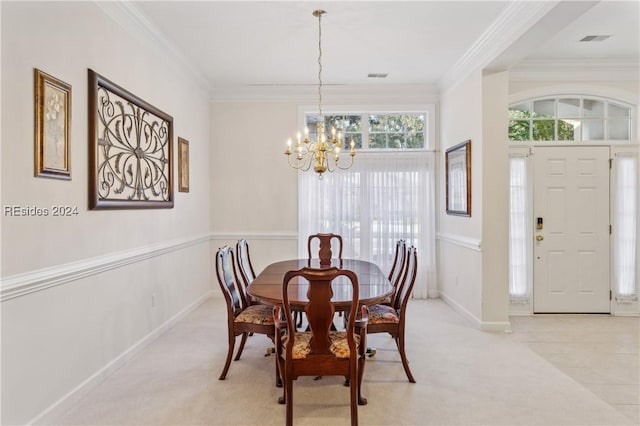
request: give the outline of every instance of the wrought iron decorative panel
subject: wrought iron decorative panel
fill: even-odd
[[[173,160],[172,156],[173,118],[93,71],[89,69],[89,117],[90,171],[89,192],[91,209],[162,208],[172,208],[174,204],[173,189]]]

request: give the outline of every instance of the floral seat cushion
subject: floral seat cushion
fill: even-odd
[[[388,323],[393,324],[399,322],[399,318],[397,313],[395,309],[390,306],[378,304],[369,308],[369,324],[377,324]]]
[[[331,341],[330,350],[337,358],[349,358],[350,354],[346,332],[331,331],[329,336]],[[303,332],[301,333],[295,333],[295,340],[293,350],[293,359],[305,359],[311,350],[312,332]],[[282,344],[282,352],[284,353],[289,335],[283,337]],[[360,335],[355,335],[356,349],[359,345],[360,339]]]
[[[264,325],[269,325],[274,324],[273,313],[273,308],[269,306],[265,305],[251,305],[243,310],[240,314],[235,317],[234,321],[237,323],[246,323]]]

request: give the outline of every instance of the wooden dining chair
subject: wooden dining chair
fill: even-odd
[[[402,239],[397,241],[396,246],[394,261],[388,277],[393,287],[393,291],[390,296],[383,304],[391,305],[392,301],[395,297],[396,292],[399,284],[402,278],[403,273],[407,256],[407,247],[406,240]]]
[[[247,289],[256,276],[251,260],[249,250],[249,246],[246,239],[237,240],[235,253],[236,265],[241,279],[242,289],[241,296],[245,306],[260,303],[256,300],[251,298],[251,296],[247,294]]]
[[[249,333],[263,334],[275,342],[275,328],[273,318],[273,307],[257,304],[253,305],[249,304],[243,305],[241,292],[234,266],[234,256],[233,249],[227,245],[217,250],[216,259],[216,275],[226,303],[227,309],[228,339],[228,350],[225,364],[219,377],[220,381],[225,379],[230,366],[237,336],[243,336],[234,360],[240,360]],[[276,384],[281,383],[277,370],[276,362]]]
[[[398,349],[407,378],[412,383],[416,382],[411,372],[405,350],[405,341],[406,315],[407,307],[415,282],[417,271],[417,249],[413,246],[408,249],[407,258],[397,290],[391,302],[391,305],[377,304],[370,307],[369,320],[367,329],[367,333],[388,333],[393,337]]]
[[[361,386],[365,362],[367,311],[366,306],[358,307],[359,291],[358,279],[354,272],[333,267],[320,269],[306,268],[287,272],[284,276],[282,290],[282,307],[278,306],[274,307],[274,319],[276,326],[276,354],[284,386],[284,395],[278,402],[286,404],[286,425],[293,425],[293,381],[302,376],[345,376],[350,387],[351,425],[357,425],[357,404],[364,405],[367,401],[361,396]],[[342,276],[350,282],[351,290],[351,304],[348,312],[349,326],[343,331],[332,331],[331,327],[336,305],[331,300],[333,295],[332,282]],[[288,285],[295,280],[308,280],[307,302],[304,307],[309,324],[309,331],[300,332],[296,329],[289,299]]]
[[[331,233],[317,233],[309,236],[307,245],[308,247],[308,259],[316,258],[313,254],[312,247],[317,239],[318,241],[319,249],[317,258],[320,259],[320,265],[329,265],[333,256],[332,248],[332,244],[335,239],[338,251],[337,259],[342,259],[343,245],[342,237],[340,235]]]

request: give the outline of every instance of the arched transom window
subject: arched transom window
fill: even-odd
[[[628,105],[603,98],[590,98],[578,96],[565,96],[533,99],[509,105],[509,141],[605,141],[632,141],[632,108]]]

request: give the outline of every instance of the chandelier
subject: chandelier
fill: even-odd
[[[316,10],[311,14],[318,18],[318,48],[319,52],[318,59],[319,68],[318,73],[318,115],[316,141],[310,141],[308,127],[304,131],[304,140],[298,131],[297,140],[293,146],[290,138],[287,142],[287,148],[285,152],[290,166],[297,170],[306,171],[310,170],[312,165],[320,180],[326,171],[332,172],[338,169],[347,169],[352,166],[355,153],[355,141],[351,140],[350,145],[349,160],[343,161],[340,156],[343,142],[341,132],[332,127],[330,137],[325,134],[324,125],[324,117],[322,111],[322,48],[321,39],[322,35],[321,24],[322,15],[327,12],[323,10]]]

